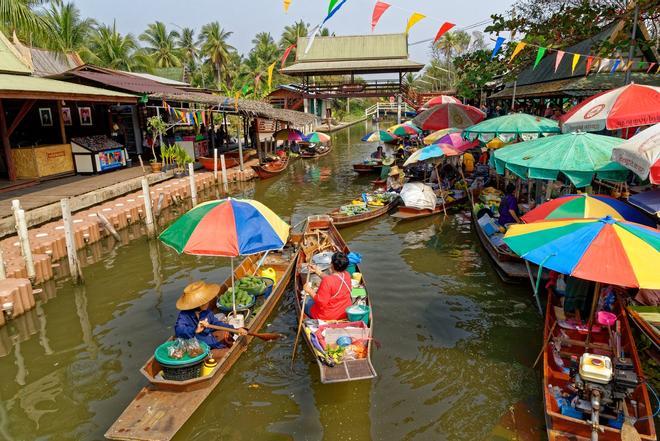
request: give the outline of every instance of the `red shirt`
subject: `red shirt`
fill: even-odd
[[[346,318],[346,308],[352,305],[351,294],[351,278],[347,271],[339,273],[334,273],[323,278],[314,298],[314,303],[310,311],[312,318],[326,320],[340,320]]]

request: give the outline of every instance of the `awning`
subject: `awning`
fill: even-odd
[[[137,101],[137,97],[134,95],[57,80],[28,76],[5,74],[0,74],[0,98],[21,99],[48,99],[75,100],[95,102],[108,102],[112,103],[116,102],[133,103]]]

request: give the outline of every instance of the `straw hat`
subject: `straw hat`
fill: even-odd
[[[180,310],[191,310],[206,304],[217,296],[220,290],[220,285],[216,284],[208,284],[203,281],[196,281],[186,286],[183,293],[176,303],[176,308]]]
[[[382,164],[385,166],[389,166],[393,164],[394,162],[394,158],[390,157],[387,157],[382,160]]]
[[[398,166],[393,166],[390,171],[388,175],[389,176],[395,176],[400,174],[400,170]]]

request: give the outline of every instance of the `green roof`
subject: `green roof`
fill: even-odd
[[[11,43],[6,38],[1,32],[0,34],[0,72],[28,75],[32,73],[31,69],[21,58],[19,54]]]
[[[137,97],[129,94],[68,82],[44,78],[21,75],[0,74],[0,98],[29,99],[63,99],[106,102],[136,102]]]
[[[308,37],[298,37],[296,62],[365,60],[374,59],[408,59],[408,53],[407,34],[384,34],[382,35],[342,36],[316,37],[309,51],[305,53],[308,43]]]

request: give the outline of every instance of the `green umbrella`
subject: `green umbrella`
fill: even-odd
[[[612,137],[580,132],[575,132],[514,144],[494,151],[494,159],[497,172],[502,175],[505,169],[524,179],[536,179],[555,180],[560,172],[568,178],[576,188],[584,187],[591,183],[595,175],[603,179],[613,181],[624,181],[629,171],[618,163],[611,161],[612,149],[622,143],[622,139]]]
[[[539,135],[549,135],[561,132],[557,122],[552,120],[523,113],[516,113],[485,120],[464,130],[462,135],[471,140],[478,139],[483,142],[487,142],[496,137],[506,143],[513,141],[519,135],[525,142],[539,137]]]

